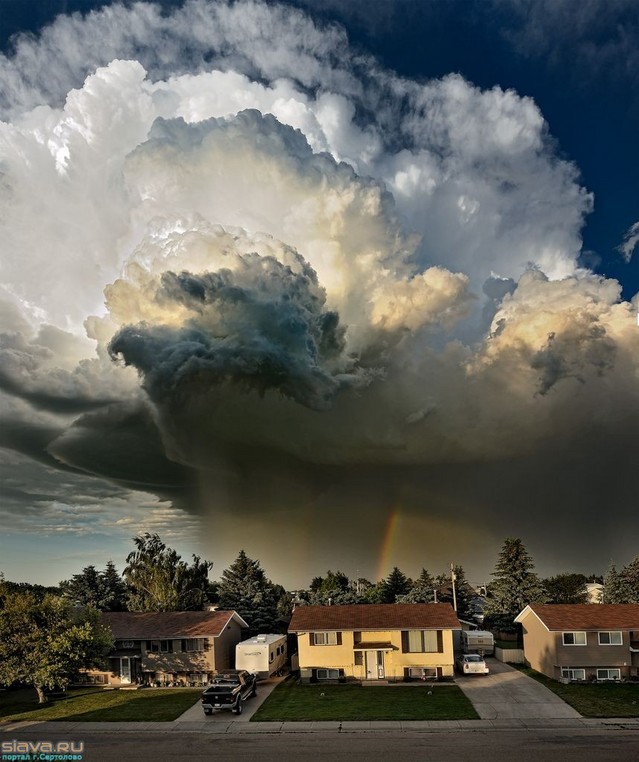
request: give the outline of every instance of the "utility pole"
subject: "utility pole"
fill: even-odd
[[[457,606],[456,587],[455,582],[456,578],[456,574],[454,570],[454,565],[452,562],[450,566],[451,570],[451,581],[452,585],[453,603],[453,607],[456,613],[457,611]]]

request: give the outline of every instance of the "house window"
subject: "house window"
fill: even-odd
[[[441,632],[434,630],[411,630],[402,633],[403,653],[434,653],[442,651],[441,638]]]
[[[563,668],[561,670],[561,677],[566,678],[572,680],[585,680],[585,669]]]
[[[182,652],[204,651],[204,639],[181,639],[181,648]]]
[[[149,653],[158,653],[160,650],[160,641],[156,640],[146,641],[146,651]]]
[[[355,651],[354,654],[354,665],[357,666],[363,666],[363,652],[361,651]]]
[[[609,631],[607,632],[598,632],[598,641],[600,645],[623,645],[623,637],[621,631]]]
[[[597,676],[597,680],[620,680],[621,675],[620,673],[620,669],[611,669],[607,668],[603,669],[598,668],[596,671]]]
[[[313,645],[338,645],[341,639],[342,638],[338,637],[341,633],[330,631],[332,632],[319,632],[313,633]]]
[[[340,675],[340,669],[316,669],[316,680],[335,680],[339,679]]]
[[[165,653],[173,653],[173,640],[160,640],[160,652]]]
[[[410,667],[405,671],[407,672],[406,676],[410,678],[416,679],[427,680],[434,680],[438,679],[438,673],[437,668]]]
[[[562,632],[563,645],[574,646],[586,646],[586,632]]]

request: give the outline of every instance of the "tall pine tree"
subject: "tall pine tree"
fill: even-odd
[[[413,584],[410,590],[404,595],[397,596],[396,603],[430,603],[434,601],[434,594],[435,582],[429,572],[423,567],[419,577]]]
[[[527,604],[544,602],[547,598],[542,584],[534,569],[534,562],[519,538],[507,538],[504,542],[493,575],[495,579],[490,585],[485,610],[485,621],[488,626],[511,626],[514,619]]]
[[[251,560],[242,549],[235,562],[222,573],[218,589],[220,608],[227,610],[235,610],[249,624],[249,635],[273,632],[278,628],[278,596],[276,588],[267,577],[258,560]]]

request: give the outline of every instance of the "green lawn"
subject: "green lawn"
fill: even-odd
[[[518,667],[521,671],[540,682],[560,697],[584,716],[601,718],[612,717],[639,717],[639,684],[634,683],[613,683],[583,684],[575,683],[563,684],[531,669],[518,665],[512,665]]]
[[[89,688],[68,689],[66,696],[53,698],[45,705],[38,705],[35,689],[24,689],[4,692],[0,693],[0,721],[32,720],[45,721],[54,721],[58,720],[103,722],[122,721],[172,721],[196,702],[202,691],[198,689],[145,689],[134,691],[108,690]]]
[[[477,715],[472,705],[456,685],[416,686],[362,686],[355,684],[302,685],[292,678],[278,685],[253,716],[251,721],[390,720],[432,720],[477,719]]]

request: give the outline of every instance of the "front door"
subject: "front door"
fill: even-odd
[[[383,651],[365,651],[366,675],[366,679],[372,680],[377,679],[384,679],[384,670]]]
[[[129,657],[120,657],[120,675],[121,683],[126,684],[131,684],[131,665]]]

